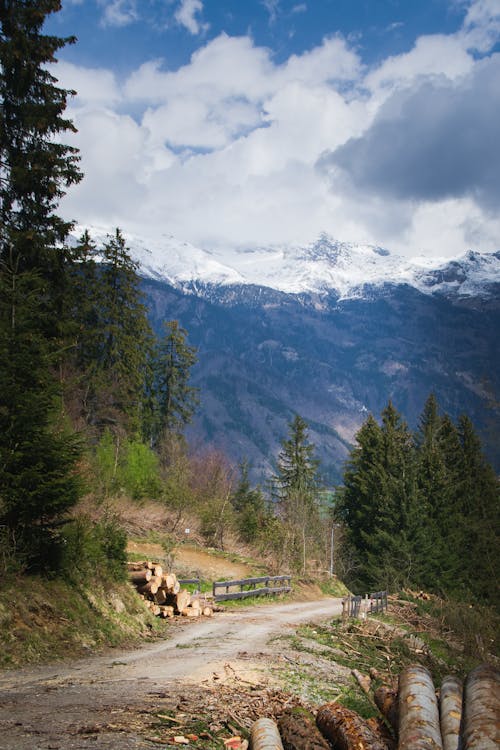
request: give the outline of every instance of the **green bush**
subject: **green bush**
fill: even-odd
[[[161,485],[158,456],[148,446],[138,439],[128,439],[120,440],[107,430],[102,436],[96,448],[95,455],[95,471],[98,491],[105,497],[110,495],[124,492],[136,500],[140,500],[146,497],[154,497],[159,495],[161,491]]]
[[[146,445],[139,440],[135,439],[126,441],[120,458],[119,471],[119,479],[121,487],[136,501],[146,497],[155,497],[161,493],[161,484],[159,472],[159,461],[157,455]]]
[[[96,523],[86,516],[82,516],[75,519],[64,527],[62,537],[63,541],[61,567],[66,577],[70,580],[77,582],[98,578],[105,579],[124,580],[126,575],[125,565],[127,536],[114,517],[110,517]]]

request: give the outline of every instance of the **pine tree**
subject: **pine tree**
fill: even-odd
[[[31,569],[55,566],[60,524],[80,494],[79,483],[74,471],[78,453],[77,440],[55,417],[59,394],[52,371],[59,357],[57,351],[61,334],[61,314],[66,288],[66,252],[62,246],[70,225],[55,214],[58,201],[68,186],[79,181],[77,150],[57,142],[57,134],[74,130],[72,123],[63,117],[69,92],[56,86],[56,81],[46,69],[47,63],[55,62],[55,52],[72,40],[42,35],[41,30],[46,16],[61,7],[57,0],[3,0],[0,4],[0,412],[0,524],[13,551]]]
[[[390,401],[382,413],[382,427],[370,415],[356,436],[358,445],[353,451],[344,476],[345,487],[338,512],[348,529],[348,541],[352,546],[357,566],[353,582],[359,586],[384,586],[391,589],[410,583],[416,577],[418,569],[418,540],[420,536],[420,524],[412,434]]]
[[[237,515],[237,525],[241,538],[246,542],[254,542],[257,538],[266,518],[266,510],[265,501],[262,493],[259,488],[253,488],[250,483],[248,462],[245,461],[240,464],[240,476],[238,484],[232,496],[232,503]]]
[[[89,421],[101,429],[107,426],[124,428],[129,431],[138,433],[142,430],[146,392],[146,381],[152,347],[152,334],[142,297],[136,263],[132,260],[121,231],[117,228],[114,235],[109,235],[100,253],[101,261],[97,274],[97,291],[96,300],[97,318],[94,331],[90,333],[90,359],[95,369],[92,385],[93,398],[89,402]],[[99,342],[98,350],[94,352],[95,341]]]
[[[157,404],[156,437],[165,432],[176,432],[181,433],[184,427],[190,423],[195,410],[199,402],[198,389],[190,385],[191,369],[197,363],[196,348],[187,344],[187,333],[175,319],[164,324],[164,335],[159,344],[155,367],[156,371],[156,394]]]
[[[57,310],[61,300],[66,252],[61,247],[72,225],[59,218],[55,212],[59,201],[67,187],[79,181],[82,176],[78,168],[78,156],[75,148],[59,143],[54,136],[75,130],[72,122],[63,117],[69,95],[75,93],[56,86],[57,80],[46,70],[46,64],[55,62],[56,51],[76,39],[72,37],[64,39],[41,34],[41,30],[47,15],[59,10],[62,4],[57,0],[2,0],[0,7],[1,32],[0,41],[0,134],[0,258],[3,266],[9,268],[11,273],[36,272],[41,278],[45,301]]]
[[[318,474],[319,462],[315,457],[315,447],[309,440],[307,423],[297,414],[289,425],[289,438],[282,441],[282,447],[277,460],[277,473],[273,478],[273,486],[279,512],[288,532],[285,538],[291,564],[305,572],[307,563],[308,551],[318,547],[321,538],[318,493],[320,484]]]
[[[461,449],[456,466],[456,478],[460,505],[456,514],[457,535],[460,548],[460,566],[457,577],[467,592],[471,592],[473,596],[487,603],[495,604],[497,596],[491,583],[500,579],[500,483],[491,466],[485,459],[480,441],[469,418],[463,414],[458,421],[458,432]]]

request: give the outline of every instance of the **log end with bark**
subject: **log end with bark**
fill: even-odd
[[[461,737],[463,750],[494,750],[500,746],[500,670],[489,664],[482,664],[474,669],[467,677],[464,690],[464,705],[462,718]]]
[[[355,712],[337,703],[333,702],[324,705],[319,708],[316,719],[317,725],[321,732],[330,742],[336,750],[388,750],[387,745],[367,723]]]
[[[278,719],[278,726],[283,744],[284,750],[331,750],[330,746],[317,727],[314,716],[304,709],[298,707],[288,710]]]

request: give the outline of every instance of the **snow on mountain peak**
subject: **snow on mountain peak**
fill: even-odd
[[[263,247],[239,248],[228,251],[202,249],[166,234],[146,239],[122,232],[132,256],[139,264],[141,271],[147,277],[163,280],[185,289],[200,283],[210,285],[256,285],[291,294],[335,292],[342,299],[361,297],[366,293],[366,287],[379,287],[385,284],[404,284],[412,286],[424,293],[453,293],[462,296],[477,295],[487,284],[500,283],[500,253],[483,253],[471,251],[456,259],[403,258],[379,247],[337,241],[323,233],[313,242],[307,245],[271,245]],[[95,227],[88,231],[99,244],[104,241],[109,230]]]

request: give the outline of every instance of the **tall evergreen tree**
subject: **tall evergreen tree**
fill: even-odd
[[[260,530],[264,524],[266,516],[266,507],[264,498],[260,489],[252,487],[249,478],[249,463],[245,461],[240,464],[240,478],[232,497],[232,503],[237,515],[237,524],[240,535],[245,542],[254,542],[257,538]]]
[[[191,369],[197,363],[196,349],[187,343],[187,331],[180,326],[178,321],[173,320],[164,323],[164,335],[159,344],[155,367],[156,371],[156,388],[157,410],[156,429],[157,437],[165,432],[176,432],[181,433],[185,426],[190,423],[194,412],[199,402],[198,389],[190,385]]]
[[[95,319],[81,337],[82,349],[81,356],[88,357],[93,370],[91,381],[91,393],[87,401],[88,421],[101,429],[107,427],[121,427],[126,430],[141,432],[144,415],[146,382],[152,347],[152,334],[142,297],[136,263],[132,260],[121,231],[117,228],[114,235],[109,235],[98,255],[100,261],[96,279],[95,307],[87,310],[90,315],[97,314]],[[92,273],[92,259],[90,255],[87,265],[87,273]]]
[[[277,460],[277,472],[273,479],[273,486],[279,512],[287,529],[287,535],[283,538],[288,548],[291,564],[305,572],[309,550],[316,548],[320,537],[320,519],[318,498],[319,480],[318,472],[319,462],[315,456],[315,446],[309,441],[308,426],[302,417],[297,414],[289,425],[289,437],[282,442],[282,447]]]
[[[57,205],[66,188],[80,180],[77,149],[56,141],[57,134],[75,131],[72,122],[63,117],[68,97],[74,93],[56,86],[57,81],[46,69],[47,64],[55,62],[55,54],[62,47],[76,40],[72,37],[64,39],[42,34],[41,30],[47,16],[61,8],[59,0],[3,0],[0,4],[0,102],[0,258],[3,265],[17,274],[34,270],[43,283],[44,300],[57,309],[64,283],[64,265],[66,254],[62,247],[71,225],[56,215]]]
[[[56,215],[57,205],[66,188],[81,178],[76,150],[57,141],[58,134],[74,130],[72,123],[63,117],[69,91],[56,87],[56,80],[46,69],[46,64],[54,62],[57,50],[73,40],[44,35],[40,31],[47,16],[61,7],[57,0],[3,0],[0,4],[0,379],[0,523],[6,534],[8,543],[30,568],[54,565],[60,522],[79,496],[79,486],[74,470],[78,450],[75,438],[59,425],[55,415],[58,393],[51,372],[57,358],[57,338],[61,336],[61,313],[65,291],[67,253],[62,247],[70,225]]]
[[[358,445],[353,451],[344,476],[345,486],[338,512],[348,527],[348,539],[353,548],[357,563],[356,584],[360,586],[385,586],[392,589],[398,586],[407,584],[416,574],[418,567],[418,542],[420,535],[420,517],[418,511],[412,434],[390,401],[382,413],[382,426],[370,415],[356,437]]]
[[[469,418],[463,414],[458,421],[458,432],[461,448],[456,466],[457,493],[460,499],[458,511],[455,515],[458,531],[457,535],[460,552],[460,565],[456,575],[465,591],[471,591],[475,597],[492,604],[496,604],[496,592],[491,583],[500,579],[500,483],[491,466],[485,459],[480,441]]]

